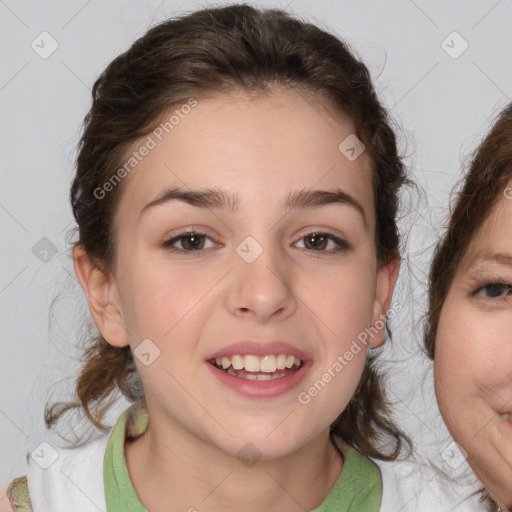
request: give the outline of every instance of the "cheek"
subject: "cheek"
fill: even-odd
[[[375,297],[375,272],[368,266],[361,265],[323,272],[314,276],[305,276],[298,282],[297,293],[299,298],[304,297],[304,302],[326,326],[326,336],[333,335],[338,341],[340,348],[350,339],[354,339],[370,325]]]
[[[316,313],[310,317],[319,328],[323,340],[318,346],[318,363],[311,375],[311,380],[316,388],[329,388],[324,397],[327,403],[331,404],[333,410],[342,410],[357,387],[365,365],[368,342],[376,333],[371,324],[375,285],[375,275],[371,264],[351,267],[340,271],[336,274],[332,273],[320,276],[316,281],[317,286],[313,286],[313,280],[304,280],[301,296],[307,297],[308,309]],[[316,390],[310,389],[312,397]]]
[[[512,336],[504,326],[504,311],[484,311],[474,307],[462,305],[456,308],[452,307],[443,310],[438,327],[434,367],[434,373],[436,392],[440,409],[444,417],[452,418],[455,423],[456,417],[462,417],[477,409],[479,404],[485,403],[485,407],[499,409],[505,398],[512,399],[511,385],[512,381]]]
[[[467,410],[468,403],[474,393],[475,376],[471,372],[472,362],[478,359],[478,355],[474,352],[468,336],[473,336],[471,326],[467,324],[468,319],[460,307],[454,307],[447,301],[444,306],[438,323],[434,364],[434,377],[436,396],[440,410],[446,422],[451,424],[451,418],[455,418],[460,414]]]
[[[471,380],[477,378],[479,371],[486,359],[485,345],[481,339],[485,329],[478,314],[473,309],[463,304],[451,303],[447,301],[444,306],[440,317],[436,335],[435,367],[436,379],[453,383],[454,379]]]
[[[171,335],[175,327],[187,314],[195,309],[207,289],[212,287],[218,278],[210,273],[206,275],[195,273],[171,272],[167,269],[149,262],[130,265],[131,271],[125,273],[121,280],[123,284],[122,289],[124,320],[133,342],[136,343],[138,338],[148,338],[163,341]]]
[[[361,281],[354,279],[352,276],[343,274],[337,275],[333,274],[322,276],[317,276],[312,279],[306,276],[302,281],[302,284],[298,281],[295,287],[297,295],[300,293],[305,294],[304,301],[306,304],[316,311],[323,311],[325,315],[336,318],[340,313],[344,315],[356,314],[357,317],[370,309],[370,294]]]

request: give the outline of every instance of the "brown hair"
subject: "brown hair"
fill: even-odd
[[[452,283],[459,264],[470,243],[477,231],[491,213],[495,205],[505,191],[508,183],[512,177],[512,104],[503,110],[487,135],[476,150],[467,173],[464,178],[462,190],[457,193],[457,197],[447,230],[442,239],[437,244],[429,274],[429,303],[424,342],[428,356],[433,360],[435,353],[435,342],[440,314],[445,300]]]
[[[399,239],[396,221],[399,188],[406,180],[405,171],[386,112],[377,99],[367,68],[355,58],[344,43],[334,36],[281,10],[273,9],[260,10],[241,4],[220,8],[209,8],[163,22],[152,28],[106,68],[93,86],[93,104],[86,117],[77,160],[77,171],[71,189],[71,203],[79,231],[78,245],[83,245],[88,255],[100,268],[111,269],[115,258],[112,222],[122,185],[115,186],[107,197],[100,200],[94,192],[113,176],[133,142],[153,131],[162,116],[170,107],[186,103],[191,98],[238,90],[265,93],[278,86],[291,88],[316,99],[334,115],[345,116],[352,121],[358,138],[365,144],[373,166],[373,187],[376,216],[376,251],[379,265],[399,257]],[[143,396],[130,347],[114,348],[99,335],[83,352],[84,363],[76,383],[77,401],[47,407],[44,417],[49,427],[67,410],[81,407],[97,429],[106,430],[101,421],[114,401],[112,394],[117,388],[131,401]],[[393,424],[378,372],[370,354],[359,386],[351,402],[331,427],[331,433],[354,445],[367,455],[383,459],[396,459],[406,438]],[[377,445],[387,436],[391,436],[392,453],[381,452]]]

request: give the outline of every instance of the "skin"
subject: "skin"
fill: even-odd
[[[375,247],[375,220],[370,162],[365,153],[351,163],[337,147],[354,129],[348,120],[334,121],[320,105],[290,90],[275,90],[270,94],[256,97],[240,92],[199,99],[196,107],[142,160],[126,180],[115,218],[116,258],[111,274],[94,267],[81,247],[74,251],[75,272],[87,297],[94,321],[104,338],[115,347],[137,347],[147,337],[160,349],[160,356],[148,367],[136,361],[144,386],[150,420],[147,432],[124,447],[133,486],[144,505],[152,511],[187,510],[192,506],[202,511],[238,510],[255,511],[267,510],[294,511],[312,510],[321,504],[340,475],[343,461],[329,440],[329,427],[351,399],[365,365],[366,347],[307,405],[299,404],[296,394],[309,388],[349,347],[354,339],[388,310],[398,271],[398,260],[378,266]],[[312,366],[298,388],[274,398],[244,398],[221,384],[207,367],[207,355],[248,337],[288,342],[311,355]],[[239,196],[240,210],[203,209],[175,200],[142,210],[172,185],[192,189],[214,187]],[[360,204],[364,214],[348,203],[281,211],[285,196],[299,190],[332,190],[340,188]],[[172,252],[162,244],[193,227],[209,236],[199,254]],[[261,255],[250,265],[234,250],[249,235],[264,249]],[[332,240],[318,250],[304,238],[315,230],[345,239],[350,247],[342,249]],[[250,468],[242,464],[236,453],[249,442],[256,446],[262,458]],[[383,330],[368,341],[368,347],[383,344]],[[184,250],[189,239],[179,239],[173,247]]]
[[[499,415],[512,412],[512,242],[510,236],[512,229],[512,201],[502,197],[489,217],[482,225],[471,242],[465,255],[459,266],[441,312],[437,335],[434,367],[436,394],[442,415],[454,439],[468,454],[468,463],[496,501],[506,507],[512,506],[512,423]]]

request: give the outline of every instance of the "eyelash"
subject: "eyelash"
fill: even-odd
[[[512,292],[512,285],[502,282],[488,282],[482,285],[479,285],[473,293],[475,296],[481,292],[485,290],[489,291],[490,287],[500,288],[498,289],[503,292],[503,289],[508,289],[509,292]],[[483,297],[489,300],[505,298],[505,297],[509,296],[508,294],[503,296],[489,296],[487,294]]]
[[[211,237],[204,233],[196,231],[185,231],[174,237],[162,243],[163,247],[171,252],[194,255],[207,250],[205,249],[194,249],[190,250],[180,249],[172,245],[184,238],[193,235],[197,237],[205,237],[214,243],[214,241]],[[334,250],[326,251],[316,251],[313,249],[303,249],[315,252],[323,252],[329,254],[340,252],[343,252],[351,248],[350,244],[346,241],[336,236],[329,233],[318,231],[312,231],[300,237],[300,240],[314,235],[324,237],[332,241],[337,244],[338,248]]]

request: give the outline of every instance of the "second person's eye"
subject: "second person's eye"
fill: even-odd
[[[477,292],[478,295],[482,295],[487,298],[499,298],[508,296],[512,296],[512,286],[508,285],[504,283],[490,283],[481,287]]]

